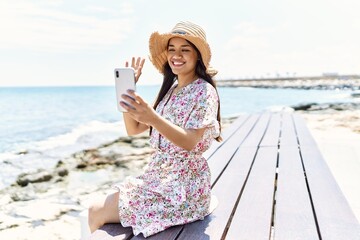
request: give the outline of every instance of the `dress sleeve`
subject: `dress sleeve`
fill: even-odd
[[[185,129],[196,129],[207,128],[206,132],[203,136],[215,138],[219,136],[219,124],[217,120],[218,102],[218,96],[216,91],[214,87],[207,83],[204,88],[197,92],[197,96],[195,99],[196,102],[185,124]]]

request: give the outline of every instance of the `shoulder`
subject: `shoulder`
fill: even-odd
[[[194,92],[201,98],[213,98],[218,99],[218,95],[216,89],[209,83],[203,79],[199,78],[195,83],[194,86],[195,90]]]

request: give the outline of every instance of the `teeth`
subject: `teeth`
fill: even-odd
[[[183,65],[183,62],[173,62],[174,65],[177,66]]]

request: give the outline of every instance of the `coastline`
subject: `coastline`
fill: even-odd
[[[153,150],[149,146],[147,133],[132,137],[121,137],[116,140],[98,147],[77,152],[59,161],[54,168],[39,170],[32,173],[19,176],[16,183],[0,191],[0,238],[13,239],[26,239],[30,236],[35,239],[80,239],[80,233],[81,225],[79,221],[79,214],[87,208],[89,201],[99,195],[106,195],[112,191],[111,187],[115,182],[120,182],[130,175],[135,176],[142,173],[144,167],[147,163]],[[352,103],[334,103],[320,104],[314,103],[292,106],[294,110],[303,116],[337,182],[355,213],[360,222],[360,191],[356,183],[360,182],[360,151],[355,147],[360,145],[360,102]],[[224,129],[237,117],[222,119]]]
[[[350,90],[355,91],[360,90],[360,76],[355,75],[353,76],[347,76],[331,77],[298,77],[288,78],[252,79],[230,80],[220,80],[216,81],[217,87],[241,87],[264,88],[282,88],[301,89],[310,90],[308,89],[319,90]]]

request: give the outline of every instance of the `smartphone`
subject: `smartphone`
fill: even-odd
[[[127,112],[127,110],[123,108],[120,104],[120,101],[124,101],[124,99],[120,96],[123,94],[127,94],[127,90],[130,89],[135,91],[136,90],[135,79],[135,72],[133,68],[129,67],[126,67],[122,68],[115,68],[114,72],[115,78],[116,97],[117,103],[117,109],[121,112]],[[128,104],[129,105],[131,106],[132,105]]]

